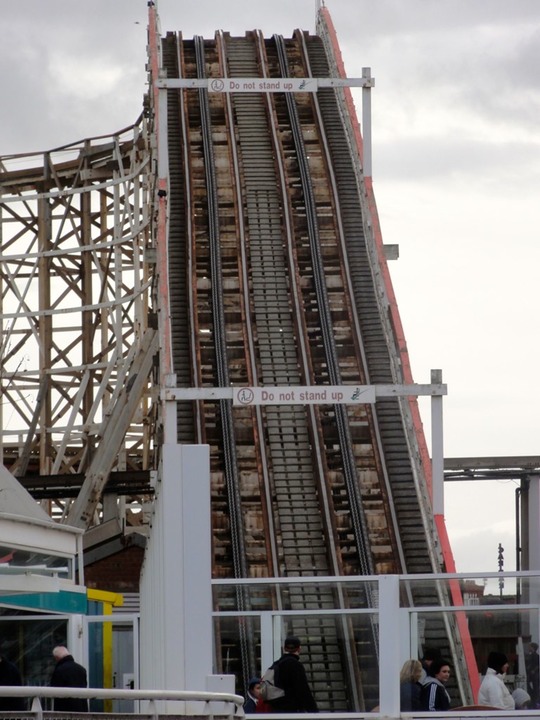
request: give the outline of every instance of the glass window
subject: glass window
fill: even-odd
[[[52,569],[60,578],[71,578],[73,562],[71,557],[60,556],[42,553],[35,550],[20,547],[4,545],[0,545],[0,574],[4,572],[13,572],[13,569],[20,568],[32,569],[32,572],[38,574],[42,572],[50,575]]]

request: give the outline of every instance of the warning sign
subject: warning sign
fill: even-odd
[[[208,80],[208,91],[213,92],[223,93],[232,92],[309,92],[317,92],[318,86],[317,78],[252,78],[214,78]]]
[[[285,405],[348,404],[375,404],[375,386],[348,385],[342,386],[294,386],[250,387],[233,388],[233,405],[238,406],[263,405]]]

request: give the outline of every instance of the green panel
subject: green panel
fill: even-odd
[[[87,614],[88,603],[86,593],[80,593],[65,591],[60,591],[56,593],[43,593],[0,596],[0,604],[14,605],[28,609],[67,613]]]
[[[104,603],[100,600],[98,601],[93,599],[89,599],[88,602],[87,615],[91,616],[92,615],[104,615]]]

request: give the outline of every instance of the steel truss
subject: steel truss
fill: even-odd
[[[138,472],[151,468],[156,409],[150,383],[158,341],[150,303],[155,264],[151,227],[153,181],[148,131],[145,119],[111,136],[88,139],[38,155],[0,156],[0,311],[2,327],[1,354],[2,359],[0,420],[3,463],[20,479],[33,476],[84,475],[82,487],[76,500],[57,500],[53,511],[74,526],[87,527],[97,522],[101,511],[101,495],[111,471]]]

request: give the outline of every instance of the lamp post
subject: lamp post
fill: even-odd
[[[503,573],[504,563],[504,549],[501,543],[499,543],[498,548],[498,564],[499,572]],[[500,596],[502,599],[503,593],[504,583],[504,579],[502,576],[499,580],[499,586]]]

